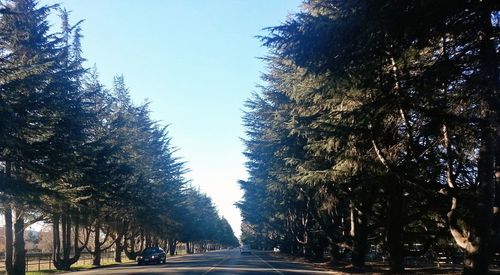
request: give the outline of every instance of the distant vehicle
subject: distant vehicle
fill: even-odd
[[[241,256],[242,255],[247,254],[251,254],[250,247],[247,245],[242,245],[240,249]]]
[[[166,261],[166,254],[164,250],[158,247],[149,247],[142,251],[142,253],[137,257],[137,261],[138,265],[148,264],[152,263],[157,264],[165,263]]]

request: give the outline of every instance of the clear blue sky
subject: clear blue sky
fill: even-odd
[[[246,178],[243,153],[244,148],[240,138],[245,137],[241,119],[244,100],[257,90],[256,85],[261,83],[260,76],[265,70],[265,64],[257,58],[265,56],[267,51],[254,36],[267,34],[262,28],[278,25],[286,20],[289,13],[296,12],[301,2],[297,0],[146,0],[141,1],[123,0],[75,0],[57,1],[44,0],[40,3],[60,3],[70,11],[72,23],[83,18],[83,51],[89,66],[96,64],[104,84],[110,86],[114,75],[123,74],[134,102],[141,103],[146,99],[151,102],[152,118],[170,126],[170,134],[173,139],[173,145],[179,148],[178,156],[185,160],[191,172],[187,176],[213,199],[221,214],[227,218],[239,237],[241,218],[233,203],[241,199],[242,193],[236,181]]]

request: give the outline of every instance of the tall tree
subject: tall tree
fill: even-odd
[[[7,114],[1,118],[9,120],[2,129],[2,159],[6,168],[6,178],[14,179],[25,184],[36,186],[36,177],[32,177],[37,165],[43,157],[39,152],[40,146],[51,134],[54,125],[54,115],[50,100],[55,91],[50,89],[52,74],[58,60],[57,38],[50,34],[47,19],[48,14],[53,6],[36,7],[36,1],[24,0],[8,1],[3,5],[3,13],[0,18],[0,35],[2,58],[2,101]],[[30,210],[24,206],[23,193],[17,193],[15,198],[4,205],[6,224],[6,239],[12,242],[11,211],[11,205],[15,207],[14,238],[14,259],[12,259],[12,243],[7,243],[7,253],[6,266],[9,274],[24,274],[25,264],[24,233],[26,213]]]
[[[302,12],[290,17],[285,24],[270,29],[270,35],[263,38],[264,44],[271,48],[270,71],[266,80],[270,88],[290,99],[291,106],[282,110],[275,102],[275,97],[264,94],[263,105],[268,104],[273,111],[259,133],[281,128],[284,133],[278,136],[249,133],[252,144],[282,143],[295,136],[304,141],[297,147],[303,154],[288,154],[286,145],[271,153],[278,161],[268,157],[261,166],[269,171],[276,163],[284,182],[299,189],[301,194],[332,199],[330,203],[307,208],[307,212],[320,214],[323,207],[341,210],[350,205],[352,262],[362,266],[364,252],[369,228],[381,228],[385,235],[384,241],[389,252],[393,272],[403,272],[404,255],[417,254],[425,252],[405,249],[415,243],[431,243],[442,231],[440,214],[446,213],[453,238],[466,252],[464,274],[481,274],[486,273],[491,253],[491,238],[495,193],[494,189],[495,131],[498,106],[498,28],[493,27],[491,18],[499,6],[491,1],[466,2],[401,1],[361,2],[313,0],[306,1]],[[244,183],[245,199],[241,208],[250,207],[249,195],[258,193],[247,184],[257,174],[249,167],[250,179]],[[311,216],[331,236],[341,228],[330,230],[332,223],[325,224],[322,218],[324,214]],[[248,144],[250,164],[256,163],[259,149]],[[272,186],[273,178],[262,177],[264,197],[273,193],[264,186]],[[452,202],[451,210],[447,211],[439,194],[445,194]],[[276,214],[286,215],[285,209],[276,208],[277,214],[263,212],[264,219]],[[256,214],[250,209],[242,212],[246,219]],[[274,196],[283,205],[291,204],[282,197]],[[302,199],[298,197],[293,200],[297,206]],[[252,114],[257,119],[262,109]],[[321,234],[314,234],[313,238],[322,239]],[[252,124],[247,124],[248,129],[254,129]]]

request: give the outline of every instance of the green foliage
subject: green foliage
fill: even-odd
[[[267,83],[259,94],[249,101],[244,121],[247,128],[246,151],[249,179],[239,182],[245,194],[239,205],[244,218],[243,239],[263,247],[278,243],[284,251],[310,256],[322,256],[324,251],[330,251],[334,260],[350,253],[353,265],[363,265],[369,247],[384,247],[389,254],[393,272],[402,272],[405,256],[443,249],[450,243],[449,233],[466,254],[466,268],[478,274],[485,271],[492,246],[488,240],[498,237],[498,223],[493,216],[494,206],[498,204],[493,172],[499,173],[498,156],[499,86],[499,27],[497,18],[499,6],[493,1],[361,1],[311,0],[304,3],[302,11],[292,16],[281,26],[269,28],[269,35],[261,39],[271,51],[266,59],[269,69],[263,78]],[[415,245],[425,247],[420,252],[408,248]]]
[[[23,223],[28,218],[53,223],[54,239],[53,261],[56,268],[68,270],[77,261],[81,251],[86,248],[97,258],[100,251],[116,243],[117,251],[138,249],[134,241],[138,235],[143,241],[142,246],[158,245],[163,241],[210,242],[221,245],[237,245],[238,241],[226,220],[220,217],[210,198],[188,186],[185,163],[175,155],[177,149],[172,146],[167,127],[151,119],[148,103],[137,105],[132,102],[123,76],[116,76],[111,90],[100,84],[97,69],[84,69],[80,23],[72,25],[69,20],[69,12],[57,5],[39,7],[35,0],[10,0],[1,3],[0,18],[0,168],[0,201],[8,219],[13,207],[21,216],[16,216],[16,224]],[[53,12],[60,12],[61,32],[52,33],[46,18]],[[88,241],[92,231],[95,241],[92,248]],[[16,247],[16,251],[24,254],[24,247]],[[99,236],[100,232],[105,234],[103,244]],[[24,269],[23,265],[16,264],[16,268]]]

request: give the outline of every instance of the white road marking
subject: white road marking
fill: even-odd
[[[210,269],[203,273],[203,275],[207,274],[213,270],[218,266],[228,259],[231,258],[231,253],[230,255],[226,257],[222,260],[211,267]]]
[[[284,273],[276,269],[270,264],[266,261],[261,258],[261,257],[256,254],[253,254],[268,266],[274,271],[278,273],[279,274],[284,275]]]

